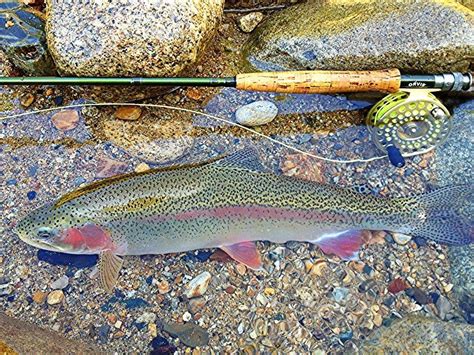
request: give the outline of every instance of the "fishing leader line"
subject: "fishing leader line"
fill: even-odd
[[[68,105],[51,108],[36,110],[28,112],[0,117],[0,121],[3,120],[21,117],[30,115],[43,113],[66,109],[86,107],[125,106],[132,106],[158,108],[174,110],[201,115],[209,118],[235,126],[268,140],[274,143],[298,153],[320,160],[333,163],[345,164],[358,163],[366,163],[387,158],[387,155],[378,156],[370,158],[364,159],[341,160],[328,158],[310,153],[256,131],[250,128],[240,124],[215,115],[191,109],[159,104],[129,103],[120,103],[106,102],[104,103],[89,103]]]

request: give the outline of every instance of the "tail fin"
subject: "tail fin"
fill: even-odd
[[[412,235],[431,240],[444,244],[455,245],[461,245],[474,243],[474,184],[467,184],[465,185],[456,185],[441,188],[429,193],[417,197],[424,216],[423,221],[412,231]]]

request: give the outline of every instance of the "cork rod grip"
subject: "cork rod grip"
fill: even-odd
[[[236,88],[249,91],[262,91],[284,93],[295,93],[306,94],[321,93],[319,94],[334,93],[363,92],[373,91],[382,92],[397,92],[400,87],[400,71],[397,69],[388,69],[384,70],[364,71],[302,71],[268,72],[240,74],[236,76]]]

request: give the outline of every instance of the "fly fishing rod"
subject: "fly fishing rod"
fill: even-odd
[[[391,163],[398,167],[404,166],[404,158],[429,151],[445,141],[451,129],[451,116],[448,110],[431,92],[438,91],[455,91],[462,92],[473,91],[474,81],[471,73],[455,73],[420,75],[402,75],[398,69],[387,69],[370,71],[299,71],[265,72],[239,74],[234,77],[212,78],[191,78],[183,77],[161,78],[78,77],[0,77],[0,85],[118,85],[234,87],[241,90],[301,94],[328,94],[366,92],[382,92],[390,94],[373,106],[369,112],[366,121],[374,142],[378,148],[387,153]]]

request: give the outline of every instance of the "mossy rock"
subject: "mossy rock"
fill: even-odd
[[[309,0],[308,2],[286,9],[273,15],[253,33],[244,51],[246,59],[252,70],[294,70],[299,69],[352,70],[377,69],[394,67],[406,72],[427,72],[464,71],[469,70],[474,56],[474,13],[464,6],[452,1],[444,0],[429,0],[418,2],[411,1],[367,0],[354,2],[350,0]]]
[[[7,56],[10,62],[27,74],[36,75],[50,75],[54,73],[54,65],[47,51],[46,40],[44,29],[44,22],[42,18],[42,14],[31,8],[15,1],[0,1],[0,48]]]

